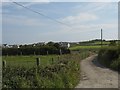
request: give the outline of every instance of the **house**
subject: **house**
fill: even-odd
[[[2,44],[2,48],[20,48],[19,45],[12,45]]]
[[[70,43],[66,42],[59,42],[60,46],[62,47],[69,48],[70,47]]]
[[[2,44],[2,48],[8,48],[8,45],[6,44]]]
[[[12,45],[12,48],[20,48],[19,45]]]

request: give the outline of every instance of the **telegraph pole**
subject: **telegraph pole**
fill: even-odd
[[[101,28],[101,48],[103,44],[103,33]]]

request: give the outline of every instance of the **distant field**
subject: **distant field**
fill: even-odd
[[[68,48],[71,50],[75,50],[88,49],[100,49],[102,47],[100,46],[74,46],[76,47],[72,47]]]
[[[102,44],[100,43],[102,42],[99,41],[97,41],[93,44],[98,45]],[[108,45],[111,43],[109,42],[104,41],[101,43],[105,44]]]

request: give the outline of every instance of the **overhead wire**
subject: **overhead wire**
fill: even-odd
[[[74,28],[69,25],[65,23],[55,19],[46,15],[42,13],[32,9],[21,4],[17,2],[12,1],[14,2],[13,3],[26,9],[30,11],[40,15],[49,19],[56,22],[57,23],[61,24],[70,28],[70,30],[72,29],[76,29]],[[88,32],[88,30],[83,30],[85,31],[79,31],[82,32]],[[98,31],[96,30],[89,30],[92,31]]]
[[[71,28],[71,26],[66,24],[67,23],[64,23],[55,19],[44,14],[40,12],[34,10],[23,5],[17,2],[13,2],[13,3],[22,7],[28,10],[38,14],[52,20],[58,23],[66,26],[70,28]]]

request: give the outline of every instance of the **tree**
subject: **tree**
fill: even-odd
[[[49,46],[54,46],[54,42],[51,42],[51,41],[46,44]]]
[[[55,43],[54,45],[58,50],[60,47],[61,46],[57,43]]]

